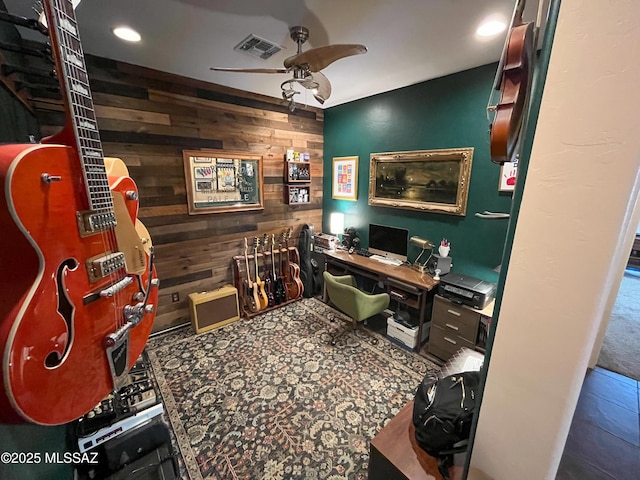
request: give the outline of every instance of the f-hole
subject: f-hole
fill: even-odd
[[[75,270],[79,264],[74,258],[69,258],[60,264],[56,274],[57,296],[58,301],[57,310],[60,315],[64,320],[66,324],[67,336],[65,348],[61,355],[55,351],[49,353],[45,359],[45,365],[49,368],[54,368],[59,365],[71,346],[73,338],[73,316],[75,308],[68,298],[66,292],[64,280],[66,272]]]

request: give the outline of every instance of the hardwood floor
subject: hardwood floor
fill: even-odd
[[[586,375],[561,462],[557,475],[555,480],[634,480],[640,478],[640,382],[601,368],[597,367]]]

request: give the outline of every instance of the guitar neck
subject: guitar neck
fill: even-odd
[[[104,157],[95,114],[83,52],[79,36],[79,31],[71,0],[46,0],[44,5],[50,27],[49,29],[53,52],[69,121],[72,128],[75,141],[75,148],[80,159],[89,210],[94,212],[109,213],[113,211],[113,203],[104,162]]]
[[[254,248],[254,258],[255,276],[256,282],[257,282],[259,277],[258,268],[258,258],[257,253],[258,255],[257,248],[258,247]]]

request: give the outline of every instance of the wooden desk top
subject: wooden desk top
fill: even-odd
[[[324,254],[329,257],[366,270],[394,279],[425,290],[431,290],[438,285],[439,282],[426,273],[421,273],[406,265],[396,266],[383,263],[358,254],[350,254],[344,250],[337,250],[333,251],[325,250]]]

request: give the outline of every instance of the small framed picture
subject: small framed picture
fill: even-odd
[[[353,201],[357,200],[358,172],[358,156],[351,157],[333,157],[332,182],[332,198],[337,199],[349,200]]]
[[[513,192],[515,188],[517,177],[517,162],[505,162],[501,167],[500,171],[499,192]]]

